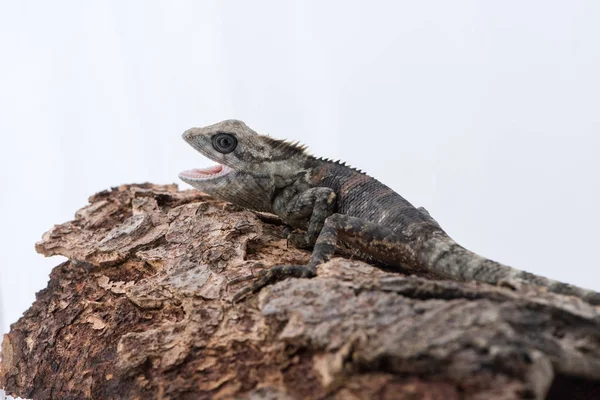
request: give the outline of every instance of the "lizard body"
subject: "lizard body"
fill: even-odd
[[[196,188],[213,196],[253,210],[276,214],[292,227],[306,230],[305,234],[292,233],[289,238],[298,247],[314,247],[309,264],[276,266],[262,271],[253,283],[236,294],[234,301],[269,284],[287,277],[300,277],[309,278],[315,276],[317,266],[331,258],[339,241],[383,264],[447,279],[462,281],[475,281],[518,288],[523,285],[541,286],[552,292],[579,297],[593,304],[600,304],[600,293],[555,281],[510,267],[480,256],[464,248],[451,239],[425,209],[416,207],[386,185],[360,171],[342,163],[308,155],[303,146],[257,134],[241,121],[227,120],[207,127],[188,129],[182,137],[198,151],[219,164],[215,167],[182,172],[178,177]]]

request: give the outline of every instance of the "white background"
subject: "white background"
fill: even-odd
[[[1,265],[0,272],[3,332],[31,305],[35,292],[45,287],[51,268],[63,260],[36,255],[33,245],[51,225],[69,220],[93,193],[126,182],[176,183],[178,171],[211,164],[180,139],[183,130],[232,118],[240,119],[259,132],[306,142],[316,155],[343,159],[379,178],[417,205],[425,206],[455,240],[478,253],[516,267],[600,291],[599,233],[600,67],[600,2],[596,1],[291,1],[0,1],[0,81]]]

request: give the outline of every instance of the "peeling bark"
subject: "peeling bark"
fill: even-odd
[[[290,399],[313,398],[354,399],[486,399],[600,398],[600,309],[580,300],[530,288],[519,291],[479,284],[432,280],[383,271],[361,261],[337,258],[320,267],[317,278],[287,280],[267,288],[244,303],[233,305],[229,301],[239,287],[226,284],[235,277],[246,276],[268,265],[307,262],[310,253],[287,246],[282,226],[275,218],[262,216],[210,198],[196,191],[178,191],[176,186],[126,185],[91,196],[89,205],[78,211],[74,220],[52,228],[35,247],[43,255],[65,255],[69,260],[53,269],[48,287],[38,293],[36,301],[3,339],[0,384],[9,394],[34,399],[154,399]]]

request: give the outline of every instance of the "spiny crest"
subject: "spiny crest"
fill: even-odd
[[[272,138],[268,136],[264,136],[268,145],[272,147],[273,149],[278,150],[285,156],[289,156],[302,155],[306,154],[307,146],[297,141],[294,142]]]
[[[328,158],[320,157],[319,158],[315,158],[319,161],[330,163],[343,167],[348,168],[352,170],[362,174],[367,175],[367,173],[359,169],[347,164],[343,161],[339,160],[333,160]]]

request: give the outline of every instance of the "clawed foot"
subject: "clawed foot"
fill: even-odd
[[[290,277],[301,278],[311,278],[316,276],[316,268],[306,265],[281,265],[262,270],[255,276],[247,276],[233,279],[228,284],[234,284],[250,280],[254,280],[251,284],[235,293],[232,299],[232,303],[236,303],[251,293],[256,293],[266,286]]]
[[[290,243],[293,247],[301,249],[308,249],[314,246],[314,243],[309,243],[306,233],[293,232],[293,229],[286,227],[284,230],[284,234],[287,239],[286,243],[289,248]]]
[[[295,248],[302,249],[309,249],[314,245],[310,243],[309,244],[306,234],[298,233],[290,233],[287,238],[287,242],[292,244]]]

